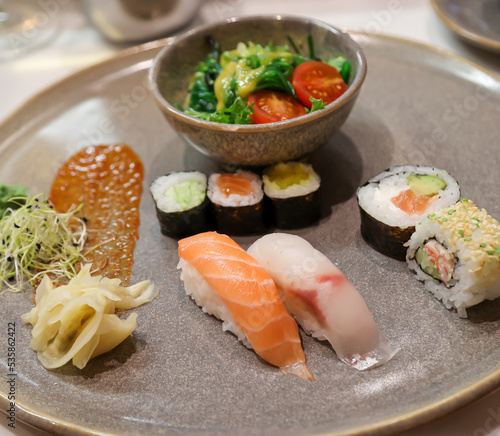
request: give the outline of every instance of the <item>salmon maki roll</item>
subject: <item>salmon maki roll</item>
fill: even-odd
[[[262,180],[257,174],[247,171],[238,170],[234,173],[215,173],[210,175],[208,182],[208,188],[207,195],[211,203],[211,207],[212,213],[215,219],[217,230],[221,233],[229,235],[242,235],[261,234],[265,231],[266,223],[264,208],[264,195],[262,187]]]
[[[284,374],[291,374],[305,380],[314,380],[306,365],[297,324],[287,311],[280,297],[274,282],[268,273],[230,237],[214,232],[205,232],[180,240],[178,250],[180,258],[178,268],[182,269],[181,278],[184,283],[185,290],[205,312],[215,316],[223,321],[223,331],[228,330],[235,334],[248,348],[253,348],[258,355],[271,364],[279,367]]]

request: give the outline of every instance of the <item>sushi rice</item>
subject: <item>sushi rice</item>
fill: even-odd
[[[201,274],[197,271],[195,267],[185,260],[180,258],[177,269],[181,269],[181,274],[180,278],[183,282],[186,294],[191,297],[204,312],[217,318],[223,321],[222,327],[223,331],[228,331],[233,333],[249,349],[253,348],[250,342],[242,330],[236,324],[230,312],[219,296],[208,283]]]
[[[222,175],[218,173],[210,174],[208,185],[208,196],[212,203],[225,207],[241,207],[254,205],[262,201],[264,194],[262,188],[262,181],[258,175],[248,171],[239,170],[234,174],[246,178],[250,183],[254,191],[247,195],[243,195],[231,193],[227,195],[218,188],[217,180]]]
[[[175,172],[165,176],[162,176],[154,180],[149,188],[157,206],[160,210],[167,213],[180,212],[199,206],[205,200],[207,180],[206,174],[196,171],[190,172]]]

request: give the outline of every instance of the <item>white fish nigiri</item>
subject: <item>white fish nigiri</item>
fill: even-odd
[[[390,360],[397,350],[383,338],[363,298],[353,285],[331,261],[308,242],[299,236],[281,233],[267,234],[258,240],[248,249],[248,253],[271,275],[288,310],[307,333],[320,340],[328,340],[332,346],[340,360],[359,370],[363,370],[383,364]]]

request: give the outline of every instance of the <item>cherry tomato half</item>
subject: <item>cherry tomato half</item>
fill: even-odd
[[[307,114],[306,113],[305,107],[299,102],[291,96],[287,94],[275,91],[265,90],[259,90],[249,95],[248,100],[248,105],[255,103],[253,107],[255,112],[250,116],[253,122],[257,124],[277,122]]]
[[[292,76],[292,84],[296,91],[298,99],[307,107],[311,108],[312,104],[309,98],[322,99],[324,103],[328,104],[332,102],[342,95],[348,88],[346,84],[337,69],[327,64],[320,61],[306,61],[296,67]]]

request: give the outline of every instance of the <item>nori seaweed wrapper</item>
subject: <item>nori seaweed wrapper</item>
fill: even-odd
[[[376,250],[383,254],[400,261],[404,261],[406,256],[407,248],[403,245],[408,241],[415,230],[415,226],[410,226],[405,228],[388,225],[378,220],[365,211],[361,206],[359,206],[361,218],[361,233],[365,241]]]
[[[265,232],[267,226],[267,222],[263,199],[256,204],[244,206],[222,206],[212,202],[212,212],[215,220],[217,231],[224,234],[238,236],[257,234],[261,234]]]
[[[210,230],[213,228],[210,215],[209,201],[206,196],[205,199],[200,205],[185,211],[175,212],[165,212],[156,207],[156,211],[162,234],[174,238],[182,238]]]
[[[283,198],[275,198],[268,196],[269,204],[275,226],[280,229],[298,229],[312,224],[320,218],[321,212],[321,206],[320,197],[317,190],[305,195]]]

